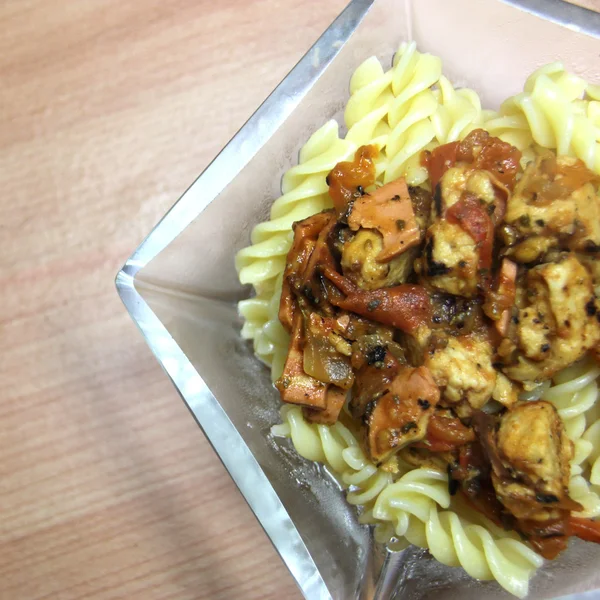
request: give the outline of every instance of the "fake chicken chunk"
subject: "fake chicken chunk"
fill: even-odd
[[[513,351],[508,358],[509,364],[502,369],[509,378],[531,384],[540,383],[579,359],[600,340],[600,324],[598,320],[598,302],[594,294],[592,278],[589,272],[573,254],[561,254],[556,262],[539,265],[528,271],[524,289],[520,291],[524,305],[519,311],[514,344],[504,342],[499,348],[511,347]]]
[[[544,521],[560,517],[560,510],[580,510],[579,505],[571,500],[568,495],[570,472],[569,462],[573,454],[572,442],[566,436],[563,424],[554,406],[544,401],[518,403],[500,418],[498,431],[488,430],[486,442],[492,455],[492,481],[498,500],[518,519]]]
[[[417,261],[417,269],[423,279],[431,287],[439,291],[465,297],[472,297],[478,293],[478,276],[479,254],[476,243],[470,235],[459,225],[443,219],[439,220],[430,227],[427,233],[424,256]]]
[[[363,420],[365,427],[366,448],[370,457],[375,463],[380,464],[393,454],[408,444],[423,439],[427,431],[429,420],[439,400],[439,390],[427,369],[423,367],[416,368],[402,367],[391,384],[388,392],[368,405]]]
[[[596,250],[600,244],[600,199],[598,192],[600,178],[586,168],[580,160],[568,157],[559,157],[549,154],[540,157],[528,166],[508,203],[505,222],[512,230],[513,244],[508,253],[518,262],[529,263],[539,260],[552,248],[567,249],[577,251]]]
[[[479,409],[490,399],[496,385],[497,372],[492,365],[493,350],[489,340],[476,335],[458,336],[449,336],[431,348],[426,356],[424,365],[428,368],[435,382],[440,388],[444,401],[448,404],[456,404],[463,403],[463,411],[470,412],[468,406],[472,409]]]

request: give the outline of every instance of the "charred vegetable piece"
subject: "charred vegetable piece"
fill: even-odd
[[[517,265],[509,259],[504,258],[495,285],[486,291],[486,300],[483,306],[483,309],[487,316],[493,321],[496,328],[500,335],[505,336],[507,335],[509,323],[516,296]]]
[[[364,414],[369,403],[386,393],[401,368],[401,363],[388,349],[388,344],[378,336],[363,336],[353,346],[352,364],[356,371],[355,380],[349,407],[354,418],[361,418]]]
[[[395,327],[404,331],[414,332],[420,325],[430,323],[430,303],[428,295],[422,286],[405,284],[390,288],[385,288],[369,291],[361,290],[355,286],[348,280],[332,269],[326,267],[323,274],[339,291],[330,290],[328,300],[334,305],[342,309],[353,312],[377,322]]]
[[[280,321],[287,331],[291,333],[292,329],[296,304],[295,292],[301,289],[306,277],[310,259],[317,245],[321,232],[335,223],[335,216],[333,211],[325,211],[293,224],[294,238],[289,252],[283,277],[283,285],[280,303],[279,316]]]
[[[409,443],[422,439],[426,433],[429,419],[439,400],[439,391],[427,369],[423,367],[416,368],[402,367],[392,383],[388,392],[369,405],[364,417],[367,450],[370,457],[375,463],[381,463],[392,454]]]
[[[430,417],[425,440],[416,444],[416,446],[428,449],[435,453],[452,451],[475,440],[475,434],[472,428],[465,426],[458,417],[454,416],[450,410],[442,410],[436,412]],[[424,401],[420,404],[424,409],[428,408],[428,401]]]
[[[573,454],[572,444],[566,435],[563,424],[554,406],[546,401],[516,403],[499,420],[497,432],[494,419],[479,412],[475,418],[477,432],[492,466],[492,479],[498,500],[518,519],[542,522],[555,520],[564,517],[563,511],[582,510],[581,506],[568,497],[568,487],[570,472],[569,463]]]
[[[350,361],[350,345],[340,336],[345,332],[344,321],[323,317],[313,312],[305,320],[305,339],[303,363],[303,369],[306,374],[324,383],[333,384],[345,390],[351,389],[354,381],[354,376]],[[345,350],[344,346],[347,346],[347,352],[339,352]]]
[[[405,179],[398,179],[356,199],[347,218],[348,224],[352,230],[357,231],[361,228],[378,230],[382,237],[383,247],[376,258],[378,262],[385,263],[420,242],[420,229],[415,218],[413,206]]]
[[[372,145],[367,145],[359,148],[356,152],[353,161],[339,162],[326,178],[329,188],[329,193],[338,216],[344,215],[351,206],[353,201],[360,197],[366,188],[375,183],[375,166],[374,161],[379,155],[378,149]]]

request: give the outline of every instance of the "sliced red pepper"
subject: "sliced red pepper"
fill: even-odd
[[[395,327],[409,333],[413,332],[421,325],[431,323],[431,304],[427,291],[421,285],[403,284],[398,286],[367,291],[357,287],[349,280],[341,275],[331,268],[325,267],[323,274],[345,297],[337,293],[329,293],[329,302],[335,306],[355,313],[377,322]]]
[[[584,540],[596,543],[600,543],[600,521],[595,521],[588,519],[570,517],[568,523],[570,534]]]

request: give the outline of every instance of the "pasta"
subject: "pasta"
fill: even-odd
[[[440,58],[418,52],[413,42],[403,44],[395,55],[391,69],[386,71],[376,57],[367,58],[355,71],[350,82],[350,96],[343,116],[348,133],[341,139],[336,121],[330,121],[312,135],[300,152],[299,163],[283,176],[282,196],[273,203],[269,220],[254,227],[251,238],[252,245],[240,251],[235,259],[241,283],[252,285],[256,295],[239,303],[239,311],[244,320],[242,337],[253,340],[256,355],[270,367],[274,382],[282,375],[291,337],[279,319],[279,308],[286,257],[293,241],[292,224],[332,206],[327,176],[338,162],[350,159],[360,146],[375,146],[379,152],[374,159],[376,188],[403,177],[409,186],[431,187],[430,174],[422,161],[423,151],[431,151],[443,144],[461,141],[480,128],[522,151],[521,166],[533,161],[545,149],[555,150],[558,155],[580,158],[592,171],[600,175],[600,89],[567,72],[559,62],[544,66],[529,77],[522,92],[503,102],[499,111],[483,110],[476,91],[456,88],[443,74]],[[441,564],[461,567],[475,579],[494,579],[506,590],[521,598],[527,594],[529,579],[544,560],[514,533],[505,531],[450,493],[448,474],[435,468],[412,466],[398,459],[392,468],[376,464],[367,456],[351,430],[339,421],[332,425],[309,422],[299,406],[285,405],[281,411],[282,424],[272,426],[274,436],[290,438],[297,453],[306,459],[324,464],[345,490],[348,502],[359,507],[360,522],[374,526],[375,540],[397,550],[412,544],[428,549]],[[520,395],[522,401],[553,403],[575,451],[570,466],[569,496],[584,508],[573,516],[585,518],[600,516],[600,410],[597,379],[600,369],[590,358],[558,372],[552,380]]]
[[[491,133],[523,150],[534,143],[543,148],[556,149],[559,155],[572,156],[579,158],[591,169],[600,174],[600,130],[598,126],[598,104],[593,86],[589,86],[584,80],[565,71],[561,62],[554,62],[539,69],[529,77],[524,87],[524,91],[508,99],[502,105],[498,114],[490,114],[483,127]]]
[[[298,454],[307,459],[325,464],[346,488],[351,485],[352,489],[347,495],[347,499],[350,504],[364,506],[368,506],[391,481],[391,475],[372,464],[365,456],[353,434],[341,423],[337,423],[331,427],[309,423],[305,420],[299,407],[282,407],[281,415],[283,424],[272,426],[272,435],[290,438]]]

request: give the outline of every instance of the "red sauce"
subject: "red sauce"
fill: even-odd
[[[429,173],[432,189],[437,185],[446,171],[458,162],[464,162],[472,164],[474,168],[490,171],[496,179],[511,190],[515,187],[516,176],[520,165],[521,151],[496,137],[491,137],[485,130],[477,129],[472,132],[461,142],[452,142],[438,147],[431,152],[424,152],[421,158],[421,164],[427,168]]]
[[[459,224],[464,231],[470,235],[479,247],[479,267],[486,269],[491,268],[494,233],[493,224],[484,204],[475,196],[465,192],[460,200],[449,208],[446,213],[446,219],[450,222]]]
[[[366,146],[361,146],[356,152],[353,161],[347,161],[338,163],[328,175],[327,180],[329,187],[329,193],[338,214],[344,213],[349,202],[356,197],[359,187],[365,188],[375,183],[375,166],[374,161],[379,155],[378,147],[371,145]]]

